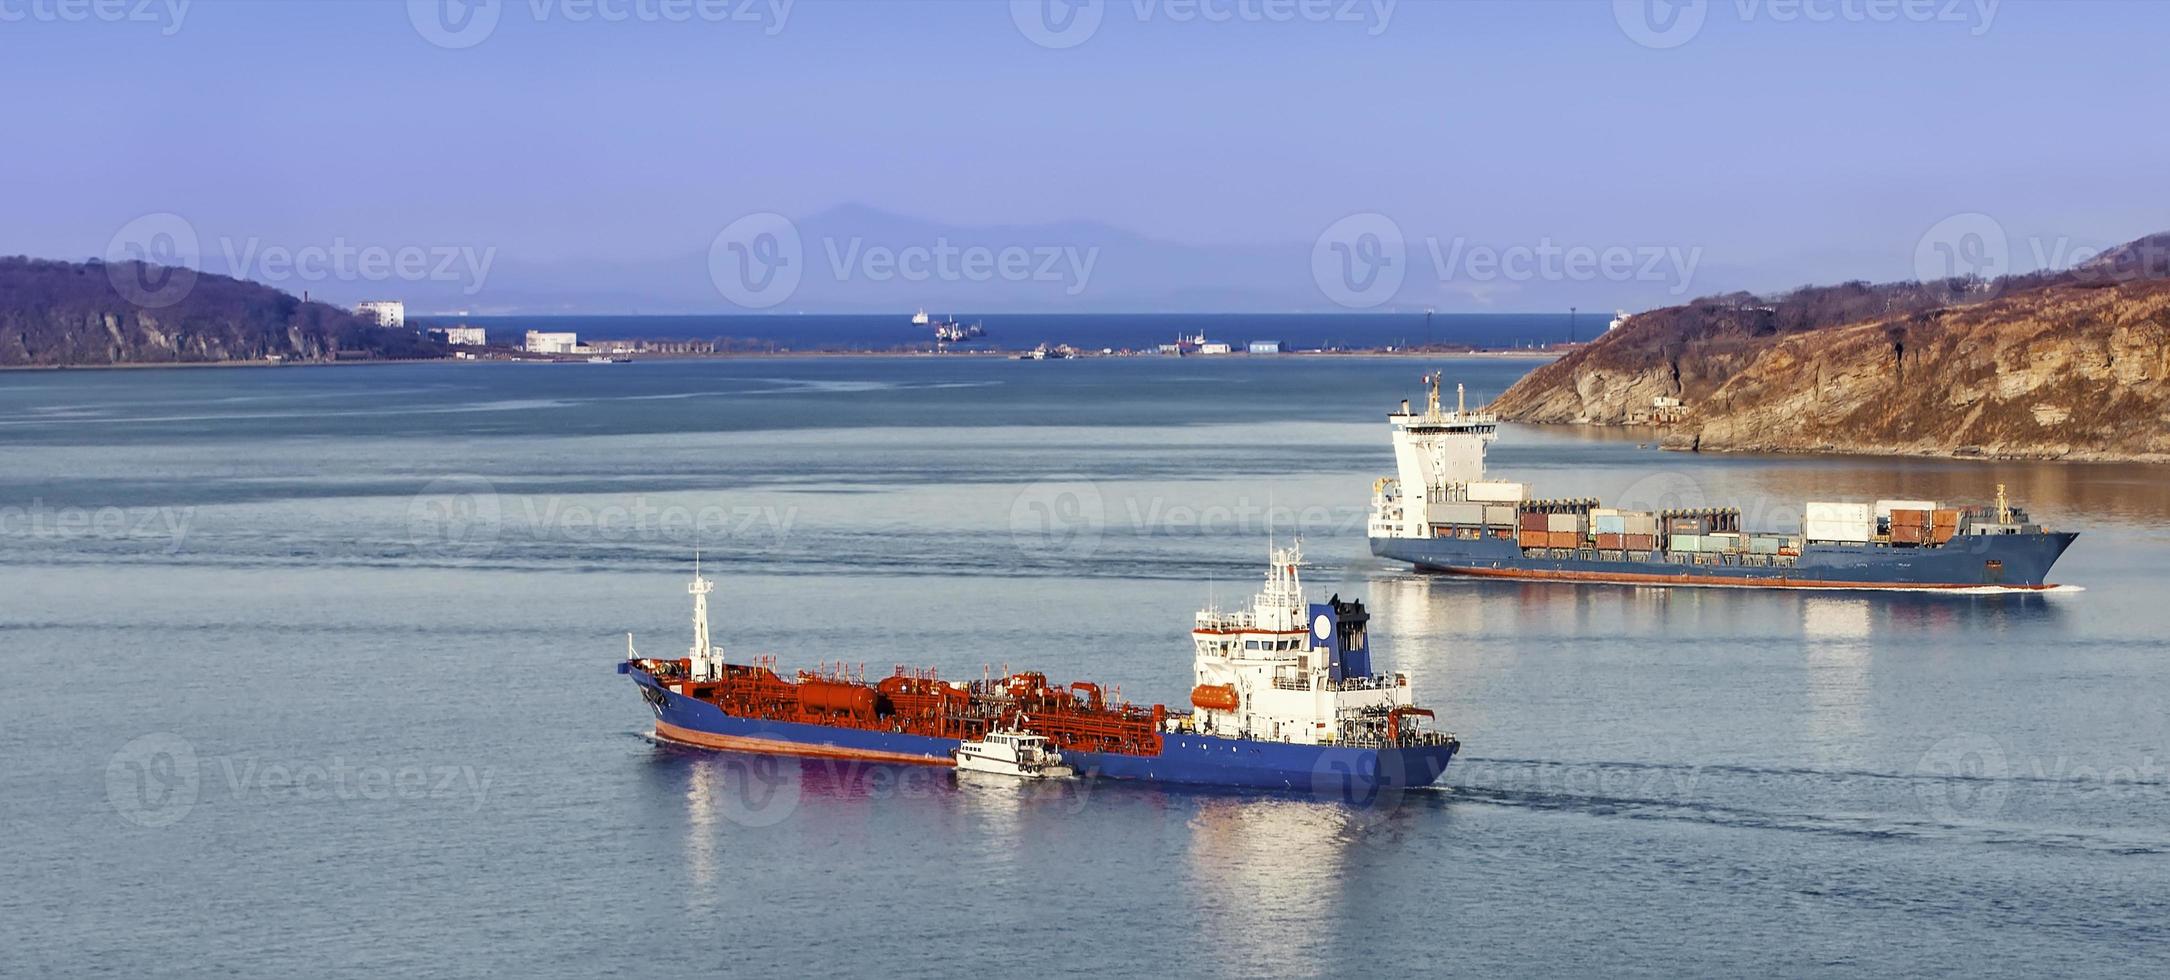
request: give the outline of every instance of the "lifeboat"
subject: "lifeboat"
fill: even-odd
[[[1237,710],[1239,703],[1237,693],[1233,685],[1200,685],[1195,687],[1191,693],[1192,704],[1201,709],[1228,711]]]

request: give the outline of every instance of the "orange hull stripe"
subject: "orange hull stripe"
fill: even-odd
[[[655,729],[657,735],[668,740],[705,748],[756,754],[783,755],[806,757],[853,759],[908,764],[948,766],[953,764],[951,760],[903,753],[853,749],[844,747],[709,733],[680,727],[658,720]]]
[[[1749,588],[1872,589],[1898,589],[1902,590],[1995,588],[2018,590],[2044,590],[2056,587],[2052,585],[1934,584],[1876,583],[1778,579],[1746,579],[1686,574],[1653,574],[1531,569],[1499,569],[1464,567],[1438,567],[1439,571],[1449,574],[1518,580],[1573,581],[1619,584],[1702,585]]]

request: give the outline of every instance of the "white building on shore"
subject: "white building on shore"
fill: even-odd
[[[484,346],[487,342],[484,327],[460,326],[430,328],[428,332],[433,338],[454,346]]]
[[[353,309],[356,314],[373,318],[379,327],[404,328],[406,312],[403,301],[391,300],[378,300],[358,303]]]
[[[586,353],[585,349],[580,346],[576,332],[549,332],[530,330],[526,332],[523,348],[527,353],[546,354],[565,354]]]

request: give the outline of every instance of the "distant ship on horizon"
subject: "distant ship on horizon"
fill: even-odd
[[[922,308],[912,318],[913,325],[933,328],[937,344],[949,344],[964,343],[984,337],[986,332],[979,322],[966,325],[946,315],[940,318],[932,317]]]

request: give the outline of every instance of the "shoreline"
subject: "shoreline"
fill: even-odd
[[[430,364],[461,365],[520,364],[540,365],[589,364],[585,356],[533,357],[500,354],[469,359],[431,358],[273,361],[263,360],[180,361],[34,365],[0,365],[0,372],[50,372],[130,370],[250,368],[255,369],[319,368]],[[1341,358],[1527,360],[1535,363],[1556,360],[1565,353],[1532,350],[1426,351],[1351,350],[1347,351],[1300,351],[1255,355],[1240,351],[1226,354],[1176,356],[1156,353],[1094,354],[1052,360],[1171,361],[1216,361]],[[1018,360],[1023,351],[993,351],[943,352],[898,350],[894,351],[742,351],[689,354],[651,354],[609,355],[632,358],[629,363],[708,361],[751,359],[912,359],[949,358],[983,360]]]
[[[2091,464],[2117,465],[2126,464],[2157,465],[2170,464],[2170,454],[2134,453],[2129,454],[2082,450],[2053,454],[2002,453],[1985,451],[1965,452],[1966,447],[1953,448],[1909,446],[1813,447],[1784,447],[1772,445],[1741,445],[1713,446],[1670,443],[1663,436],[1646,441],[1658,451],[1691,454],[1790,457],[1874,458],[1881,459],[1907,457],[1964,462],[1999,463],[2004,462]],[[1669,427],[1595,422],[1537,422],[1508,418],[1503,420],[1517,425],[1598,429],[1623,432],[1635,430],[1669,431]]]

